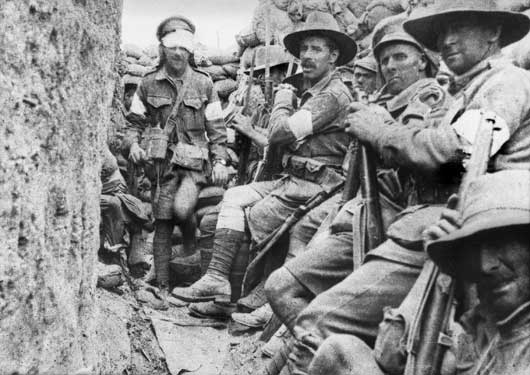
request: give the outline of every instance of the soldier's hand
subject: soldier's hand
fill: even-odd
[[[239,114],[235,115],[231,122],[231,127],[240,132],[245,133],[245,131],[251,130],[252,127],[250,122],[250,118],[239,113]]]
[[[146,154],[144,150],[137,144],[139,143],[133,143],[130,148],[129,158],[136,164],[138,164],[146,160]]]
[[[456,210],[458,203],[458,195],[453,195],[448,199],[447,207],[443,210],[440,218],[437,223],[429,227],[424,231],[422,235],[423,239],[426,243],[437,240],[459,229],[462,225],[462,220],[461,213]]]
[[[221,186],[225,185],[228,181],[229,175],[228,170],[226,166],[220,163],[216,163],[213,167],[212,174],[212,180],[213,184]]]
[[[393,122],[393,120],[389,113],[381,107],[373,105],[367,105],[359,102],[355,102],[350,104],[347,110],[348,113],[345,119],[344,124],[346,132],[353,135],[362,141],[370,142],[373,134],[377,134],[377,129],[387,125],[384,124]]]

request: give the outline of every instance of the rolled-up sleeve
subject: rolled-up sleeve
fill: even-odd
[[[227,140],[226,129],[223,119],[223,114],[221,104],[216,90],[210,81],[207,88],[207,101],[205,109],[205,124],[206,132],[210,141],[210,151],[214,159],[220,159],[227,160],[226,145]]]
[[[330,93],[321,93],[309,99],[303,104],[299,110],[295,112],[293,106],[285,105],[275,106],[271,115],[269,130],[269,144],[289,144],[303,139],[313,134],[319,133],[327,129],[330,125],[338,116],[342,109],[336,96]]]

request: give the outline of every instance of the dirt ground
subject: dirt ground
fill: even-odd
[[[251,332],[236,336],[231,336],[227,325],[221,328],[199,326],[204,322],[188,315],[187,306],[177,307],[172,305],[168,311],[155,311],[146,304],[139,305],[128,287],[124,285],[113,291],[97,288],[96,299],[98,308],[97,329],[100,357],[100,374],[141,375],[147,374],[158,375],[196,374],[201,375],[244,375],[260,373],[266,358],[262,357],[260,348],[263,343],[259,341],[260,332]]]

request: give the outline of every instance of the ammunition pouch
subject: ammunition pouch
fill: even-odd
[[[208,149],[199,147],[199,146],[178,142],[179,143],[170,146],[169,148],[172,152],[172,156],[169,163],[179,167],[196,171],[205,171],[207,164],[208,159],[209,161],[208,153]]]
[[[344,182],[344,178],[339,170],[333,168],[322,162],[309,158],[286,154],[282,159],[282,164],[284,171],[293,176],[301,179],[315,183],[321,186],[325,191],[329,191]]]

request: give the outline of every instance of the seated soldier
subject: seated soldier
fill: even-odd
[[[530,231],[530,170],[507,170],[482,176],[472,182],[464,198],[462,213],[449,208],[444,211],[439,222],[426,230],[427,250],[431,258],[443,272],[463,281],[475,283],[480,304],[464,315],[466,319],[461,324],[473,336],[475,347],[471,351],[461,347],[466,352],[478,353],[472,367],[454,361],[455,355],[458,359],[464,357],[457,346],[446,354],[442,366],[444,375],[460,374],[463,369],[469,374],[494,375],[508,374],[527,375],[530,364],[530,243],[527,236]],[[335,374],[340,375],[386,375],[376,360],[370,347],[357,337],[348,335],[331,335],[320,347],[309,369],[311,375]],[[494,322],[495,326],[491,334],[487,328],[492,326],[481,322]],[[456,200],[450,199],[451,206],[455,205]]]
[[[341,117],[352,99],[348,90],[334,71],[335,67],[349,62],[356,54],[356,43],[341,32],[333,16],[322,12],[313,12],[308,17],[304,29],[288,34],[284,40],[286,47],[293,55],[300,57],[304,75],[311,84],[311,88],[302,94],[301,104],[298,108],[295,93],[291,88],[282,86],[277,92],[270,121],[268,138],[269,143],[288,148],[290,152],[283,157],[284,174],[281,178],[271,181],[257,182],[228,190],[224,196],[215,235],[213,257],[205,276],[188,288],[174,288],[172,295],[191,302],[212,301],[230,301],[231,289],[228,279],[234,257],[244,243],[248,243],[247,228],[256,242],[262,241],[277,228],[302,204],[312,197],[334,189],[342,183],[344,177],[338,172],[346,153],[349,139],[343,132]]]
[[[343,280],[352,273],[353,269],[360,266],[359,261],[354,265],[354,245],[358,240],[359,235],[353,232],[353,218],[358,216],[362,201],[359,196],[345,204],[333,222],[328,235],[316,237],[304,252],[271,275],[266,285],[269,300],[275,312],[292,332],[297,316],[317,296]],[[375,102],[388,110],[389,116],[395,117],[399,127],[412,126],[426,118],[432,118],[430,113],[444,107],[449,99],[433,78],[436,72],[436,63],[427,56],[422,46],[414,39],[402,30],[403,17],[395,17],[378,26],[373,41],[375,55],[379,62],[383,80],[386,84],[378,95]],[[384,227],[388,226],[406,203],[406,197],[392,169],[382,169],[379,174],[379,182],[380,198]],[[423,257],[419,255],[405,259],[407,266],[401,266],[407,269],[400,283],[404,285],[413,282],[414,278],[408,277],[418,271]],[[334,302],[328,301],[320,306],[331,306],[335,303],[340,303],[339,298],[333,297]],[[390,262],[385,269],[389,272],[397,266]],[[383,63],[382,56],[392,56],[392,61]],[[375,262],[375,268],[383,267],[382,263]],[[395,61],[393,56],[400,56],[400,61]],[[396,294],[391,289],[388,294]]]
[[[116,157],[110,151],[106,144],[103,150],[103,161],[100,175],[102,184],[102,189],[100,198],[101,216],[100,233],[101,249],[108,250],[115,252],[121,247],[126,247],[124,236],[128,230],[130,236],[141,231],[143,226],[149,223],[149,211],[147,206],[137,198],[129,194],[125,181],[118,168]]]
[[[456,191],[465,165],[465,156],[473,142],[482,111],[492,112],[498,117],[489,166],[491,171],[510,169],[528,169],[530,162],[529,156],[530,108],[529,93],[530,81],[528,72],[500,58],[501,48],[522,38],[530,29],[530,20],[524,14],[501,11],[495,1],[468,1],[463,10],[461,1],[437,1],[429,9],[417,13],[404,23],[405,30],[430,49],[440,52],[445,63],[457,76],[449,91],[457,96],[441,120],[432,124],[426,121],[405,127],[391,126],[369,109],[354,103],[347,121],[351,126],[348,130],[362,141],[371,145],[385,162],[397,164],[410,170],[414,177],[416,206],[408,209],[388,233],[389,239],[375,249],[371,250],[362,266],[339,284],[319,296],[298,316],[295,330],[297,338],[292,362],[298,373],[303,373],[314,351],[328,335],[342,333],[355,334],[369,344],[374,344],[378,323],[383,319],[383,306],[398,306],[407,295],[418,276],[424,261],[418,262],[416,270],[402,266],[413,256],[419,261],[422,255],[420,235],[424,227],[435,221],[441,208],[439,204],[446,201],[448,196]],[[381,272],[382,267],[393,264],[396,273]],[[339,299],[343,302],[336,308],[330,308],[330,303]]]
[[[349,193],[339,192],[303,216],[289,231],[289,238],[288,249],[285,262],[289,261],[306,249],[313,238],[317,241],[328,232],[331,221],[337,212],[349,198],[345,198]],[[355,60],[353,73],[350,73],[351,69],[346,66],[337,67],[343,81],[353,94],[372,95],[376,88],[376,82],[377,64],[373,56],[369,56]],[[238,304],[246,307],[250,304],[260,304],[261,308],[248,314],[238,313],[232,314],[232,318],[239,323],[253,327],[265,325],[272,314],[272,310],[266,299],[263,281],[250,296],[239,300]],[[303,76],[295,75],[284,82],[292,84],[301,92],[299,88],[308,86],[303,81]],[[343,164],[343,173],[347,175],[348,165],[353,150],[350,151]],[[317,230],[321,235],[315,237]],[[349,147],[355,147],[354,142]]]

